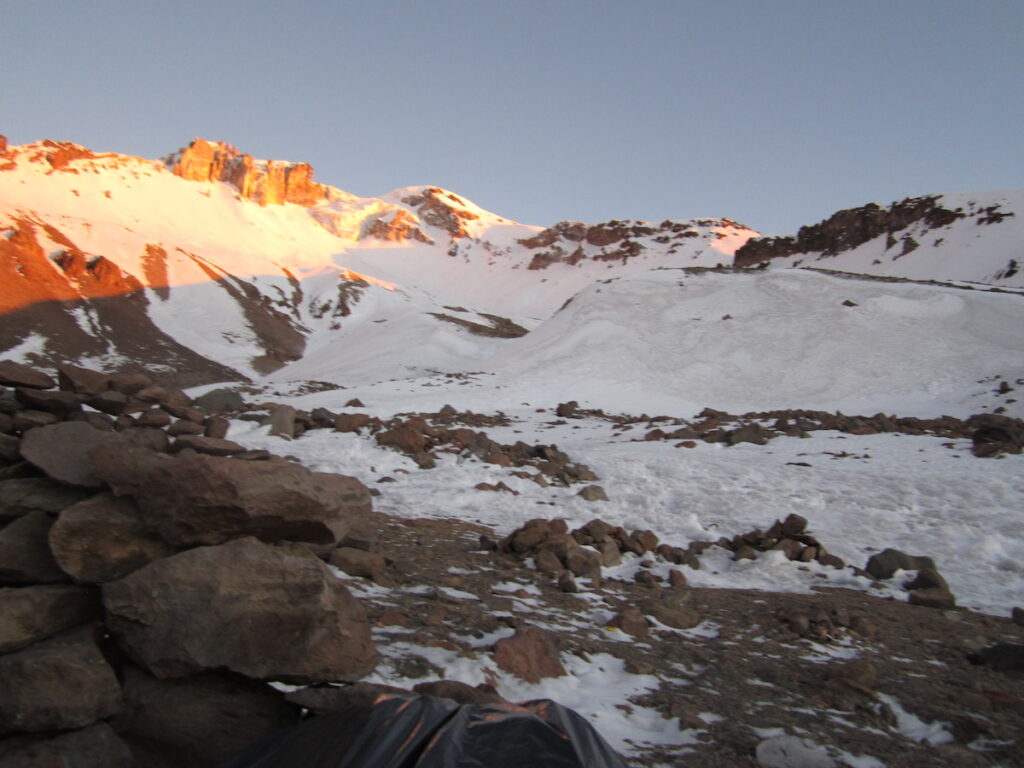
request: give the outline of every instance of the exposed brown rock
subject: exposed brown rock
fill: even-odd
[[[0,361],[0,384],[17,387],[30,387],[40,389],[53,389],[57,384],[50,376],[35,369],[9,360]]]
[[[226,668],[256,679],[304,683],[358,679],[373,670],[377,659],[364,609],[317,558],[302,550],[270,547],[251,537],[212,547],[199,547],[155,562],[102,589],[110,628],[126,650],[158,678],[177,677],[205,670]]]
[[[497,641],[494,647],[494,658],[497,665],[504,670],[534,685],[544,678],[565,676],[566,672],[559,659],[557,645],[553,636],[537,627],[523,626],[516,630],[514,636]]]
[[[91,491],[66,486],[45,477],[28,477],[0,481],[0,523],[19,517],[31,511],[38,510],[50,513],[55,513],[92,495]]]
[[[17,588],[0,588],[0,654],[10,653],[46,639],[69,628],[96,620],[100,617],[99,592],[93,588],[68,585],[41,585]]]
[[[37,732],[80,728],[116,714],[121,704],[121,692],[113,670],[109,667],[95,642],[96,629],[90,626],[66,632],[17,652],[0,657],[0,678],[5,682],[0,688],[0,734],[15,732]]]
[[[300,465],[284,461],[248,462],[199,454],[172,458],[158,454],[142,454],[119,442],[93,456],[94,471],[119,495],[133,495],[140,508],[144,523],[169,543],[178,546],[219,543],[234,537],[252,535],[267,541],[292,540],[333,547],[347,531],[350,523],[372,509],[368,490],[356,478],[310,471]]]
[[[121,578],[154,560],[174,554],[175,549],[144,527],[136,502],[129,497],[119,498],[110,493],[101,493],[64,510],[49,532],[50,549],[62,570],[78,582],[101,583]]]
[[[72,392],[86,394],[94,394],[108,390],[110,382],[110,375],[104,373],[65,363],[56,366],[60,389]]]

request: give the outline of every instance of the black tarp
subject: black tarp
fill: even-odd
[[[427,696],[411,697],[381,697],[370,707],[355,706],[304,721],[226,763],[218,768],[524,768],[626,768],[625,763],[583,718],[571,710],[546,699],[515,705],[460,705],[451,700]]]

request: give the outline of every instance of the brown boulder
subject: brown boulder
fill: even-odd
[[[288,703],[269,686],[224,673],[207,673],[176,680],[156,680],[138,668],[130,667],[125,671],[123,712],[115,722],[118,731],[132,746],[137,758],[150,758],[141,762],[201,768],[213,768],[280,731],[299,722],[299,707]]]
[[[48,543],[48,536],[54,520],[44,512],[37,510],[24,515],[0,530],[0,584],[18,585],[29,584],[48,584],[68,581],[68,577],[60,568],[51,553]]]
[[[407,423],[403,423],[393,428],[377,434],[375,439],[379,445],[392,448],[404,454],[411,455],[424,452],[426,447],[426,436]]]
[[[598,485],[587,485],[576,494],[588,502],[600,501],[608,501],[608,496],[602,487]]]
[[[631,606],[622,610],[618,613],[608,622],[608,626],[615,627],[625,633],[637,638],[645,638],[649,636],[647,622],[642,612],[636,606]]]
[[[657,597],[644,601],[639,608],[646,614],[651,616],[664,625],[678,629],[688,629],[696,626],[701,623],[700,614],[692,604],[690,592],[678,590],[663,590]]]
[[[152,381],[147,375],[140,373],[118,373],[111,376],[109,382],[110,389],[126,395],[133,395],[152,385]]]
[[[16,393],[16,398],[26,409],[34,409],[50,413],[60,419],[66,418],[71,413],[81,410],[82,396],[72,392],[64,391],[51,391],[27,388],[17,388]]]
[[[367,578],[380,585],[388,586],[394,583],[388,572],[386,560],[383,555],[351,547],[339,547],[331,552],[328,561],[331,565],[352,576]]]
[[[5,682],[0,688],[0,733],[53,731],[80,728],[118,713],[121,703],[121,692],[113,670],[109,667],[95,642],[97,630],[91,626],[69,631],[15,653],[0,657],[0,678]]]
[[[100,604],[98,591],[90,588],[70,585],[45,585],[17,588],[0,588],[0,654],[16,651],[75,626],[96,620],[100,617]]]
[[[413,687],[413,691],[421,695],[451,699],[462,705],[485,706],[493,704],[503,704],[507,703],[498,693],[485,684],[476,687],[454,680],[439,680],[429,682],[419,683]]]
[[[943,610],[949,610],[955,608],[956,604],[954,595],[947,589],[939,587],[932,587],[930,588],[918,589],[910,592],[908,596],[908,600],[911,604]]]
[[[103,586],[103,595],[110,629],[128,653],[159,678],[178,677],[206,670],[225,668],[256,679],[284,681],[301,684],[358,679],[372,671],[377,661],[364,608],[316,557],[301,549],[272,547],[250,537],[211,547],[199,547],[149,564],[124,579]]]
[[[92,472],[88,457],[94,451],[116,439],[113,434],[96,429],[83,422],[63,422],[34,429],[24,435],[21,445],[22,457],[54,479],[69,485],[87,488],[100,488],[104,483]]]
[[[602,557],[595,550],[576,547],[568,551],[564,559],[566,568],[578,577],[597,579],[601,578]]]
[[[539,683],[541,679],[563,676],[567,674],[559,659],[557,643],[555,636],[538,628],[530,626],[519,627],[513,636],[497,641],[494,646],[494,662],[502,669],[532,684]]]
[[[0,742],[0,768],[132,768],[136,765],[129,747],[124,743],[110,726],[105,723],[98,723],[92,726],[46,739],[27,737],[16,737]]]
[[[119,498],[110,493],[102,493],[65,509],[51,529],[49,535],[50,548],[60,568],[78,582],[103,583],[121,578],[154,560],[174,554],[175,549],[144,527],[136,502],[129,498]]]
[[[58,382],[60,389],[72,392],[86,394],[96,394],[108,390],[110,383],[110,375],[68,364],[56,365],[56,371],[58,375]]]
[[[369,415],[362,413],[343,413],[337,415],[334,420],[334,430],[340,432],[358,432],[369,425],[371,421]]]
[[[19,387],[29,387],[39,389],[53,389],[57,383],[49,376],[28,366],[11,361],[0,361],[0,385]]]
[[[285,461],[246,462],[201,454],[173,457],[157,454],[141,454],[119,443],[92,457],[97,475],[109,484],[116,495],[132,495],[138,502],[145,525],[173,545],[216,544],[235,537],[253,535],[265,541],[292,540],[333,547],[345,535],[351,522],[371,510],[369,491],[358,480],[345,476],[313,472],[300,465]]]

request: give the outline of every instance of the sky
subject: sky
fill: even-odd
[[[445,187],[504,217],[541,226],[564,220],[731,218],[767,234],[791,233],[842,208],[924,194],[1024,187],[1024,143],[1019,132],[1024,111],[1024,1],[1000,0],[375,0],[152,2],[148,0],[5,0],[0,7],[5,36],[0,52],[0,131],[14,145],[47,138],[150,158],[165,156],[197,136],[228,142],[257,157],[310,162],[318,180],[366,197],[421,183]]]

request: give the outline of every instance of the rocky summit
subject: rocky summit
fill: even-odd
[[[790,237],[764,237],[730,218],[517,224],[438,186],[407,187],[370,199],[315,180],[309,164],[257,159],[226,143],[200,139],[157,162],[50,140],[13,147],[0,140],[0,767],[161,768],[219,766],[311,718],[366,711],[383,697],[437,697],[478,708],[550,699],[577,712],[630,766],[1009,766],[1022,764],[1024,669],[1024,400],[1021,193],[935,195],[847,209]]]

